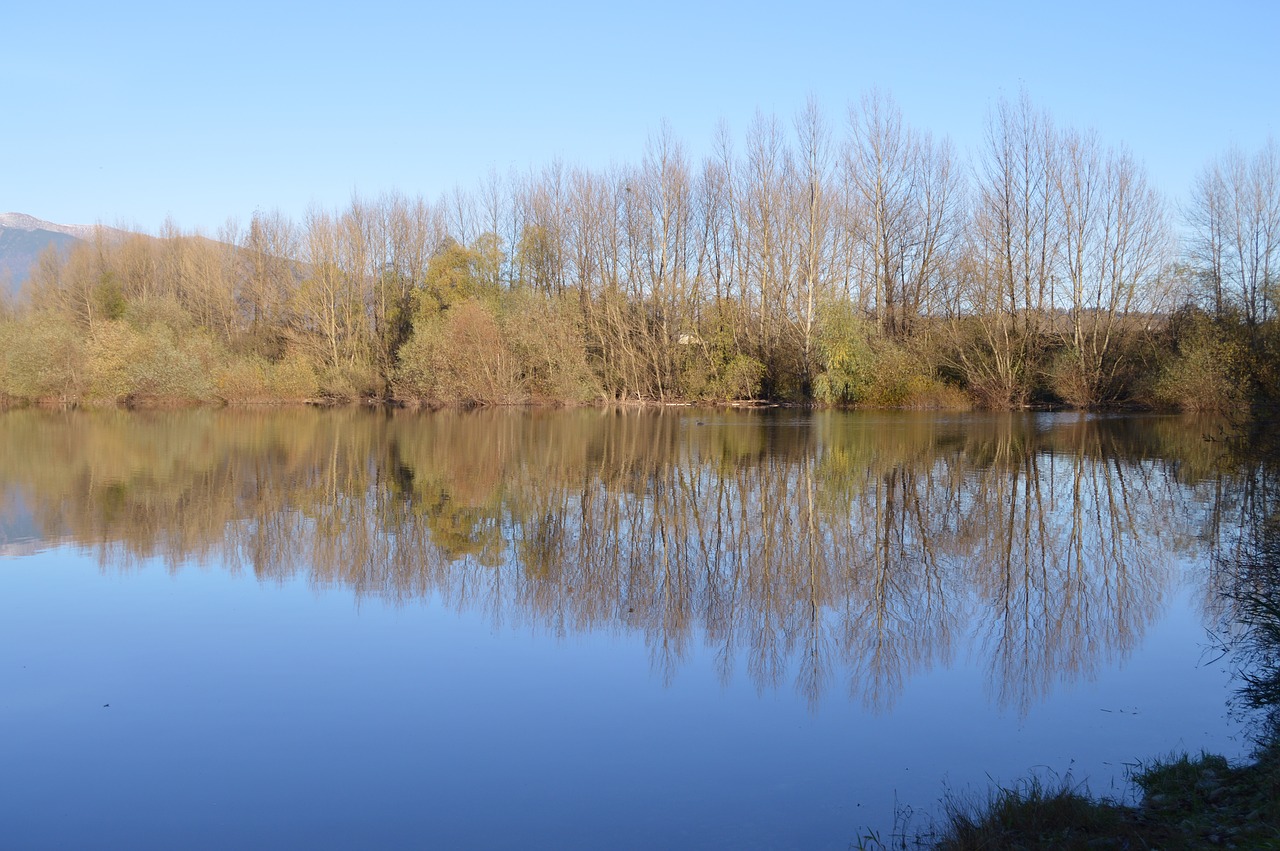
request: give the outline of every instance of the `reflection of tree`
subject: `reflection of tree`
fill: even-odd
[[[1188,509],[1187,458],[1203,469],[1200,433],[1190,433],[1182,456],[1175,429],[1151,430],[1089,417],[1050,417],[715,413],[700,421],[683,414],[595,410],[548,413],[486,411],[419,415],[303,411],[72,415],[14,411],[0,420],[0,493],[23,493],[46,536],[94,547],[116,565],[162,555],[173,570],[189,558],[246,567],[265,580],[293,577],[394,601],[435,594],[449,606],[484,610],[495,622],[528,623],[559,633],[622,628],[643,634],[662,677],[672,677],[694,641],[705,640],[726,680],[741,664],[759,689],[773,689],[788,680],[815,705],[836,681],[870,706],[888,707],[915,673],[949,660],[969,623],[980,624],[999,701],[1025,710],[1058,679],[1090,676],[1102,661],[1129,651],[1161,601],[1167,550],[1188,546],[1200,517]]]
[[[982,510],[970,514],[975,536],[987,534],[972,567],[985,572],[975,582],[987,607],[993,678],[1002,702],[1026,709],[1057,680],[1092,676],[1100,662],[1128,652],[1145,623],[1154,615],[1164,585],[1162,547],[1170,519],[1147,470],[1121,461],[1108,426],[1082,417],[1056,430],[1056,451],[1044,452],[1013,440],[1000,440],[992,464],[1004,471],[985,482],[990,491],[973,503]],[[992,517],[990,511],[1001,511],[1004,518]]]
[[[939,552],[941,525],[949,521],[935,478],[941,467],[919,470],[899,463],[882,470],[870,469],[849,515],[852,522],[835,526],[836,559],[848,565],[850,571],[840,596],[843,602],[839,646],[850,673],[850,689],[872,706],[888,706],[900,691],[906,678],[920,669],[950,658],[952,637],[959,611],[954,607],[959,597]]]
[[[1227,649],[1233,652],[1235,672],[1241,683],[1238,694],[1239,701],[1246,709],[1261,710],[1268,725],[1264,734],[1273,737],[1280,726],[1280,450],[1272,434],[1246,445],[1234,454],[1239,458],[1235,477],[1215,476],[1215,485],[1230,491],[1231,503],[1240,509],[1240,522],[1228,530],[1219,525],[1220,536],[1215,540],[1216,596],[1213,602],[1226,626],[1224,634],[1231,636]]]

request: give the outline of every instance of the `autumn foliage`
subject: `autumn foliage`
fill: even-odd
[[[18,304],[0,312],[0,399],[54,405],[377,401],[414,406],[767,401],[888,407],[1157,406],[1223,410],[1275,395],[1280,379],[1276,284],[1280,261],[1280,155],[1274,142],[1252,155],[1233,150],[1207,167],[1180,213],[1190,238],[1174,242],[1174,208],[1154,190],[1134,154],[1071,128],[1060,128],[1027,97],[1000,101],[988,117],[987,145],[966,163],[946,140],[909,126],[889,97],[873,92],[851,108],[847,131],[836,132],[812,103],[790,125],[758,116],[739,148],[722,133],[707,158],[695,163],[665,128],[650,141],[640,163],[595,171],[552,163],[540,173],[488,181],[471,194],[457,192],[436,203],[393,194],[308,213],[300,224],[275,213],[258,213],[245,228],[231,223],[213,238],[168,227],[153,237],[103,229],[68,252],[43,256]]]

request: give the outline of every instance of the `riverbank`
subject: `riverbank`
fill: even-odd
[[[979,849],[1182,849],[1225,848],[1248,849],[1280,848],[1280,731],[1274,725],[1249,762],[1233,765],[1220,755],[1202,754],[1197,757],[1183,755],[1157,759],[1141,767],[1131,778],[1143,796],[1136,806],[1089,796],[1086,790],[1069,786],[1050,788],[1034,778],[1011,788],[996,789],[987,801],[978,803],[951,801],[943,822],[931,829],[895,834],[887,843],[877,835],[866,836],[856,846],[863,849],[910,848],[935,848],[941,851],[975,851]]]
[[[979,411],[1048,412],[1076,411],[1108,414],[1177,413],[1181,410],[1176,406],[1122,404],[1100,405],[1081,408],[1059,403],[1022,404],[1011,408],[991,409],[982,407],[977,401],[959,391],[943,400],[930,400],[928,404],[901,405],[847,404],[759,399],[727,400],[615,398],[588,400],[532,399],[514,402],[448,402],[363,396],[344,398],[325,396],[235,399],[220,397],[196,399],[186,397],[137,394],[114,398],[92,397],[43,397],[29,398],[0,395],[0,411],[24,409],[68,410],[133,410],[221,408],[245,410],[281,408],[376,409],[419,411],[497,409],[553,410],[566,409],[622,409],[647,410],[699,408],[729,410],[771,410],[776,409],[874,411],[936,411],[956,413]]]

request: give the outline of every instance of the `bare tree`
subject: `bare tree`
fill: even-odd
[[[245,267],[240,298],[249,331],[264,354],[277,358],[283,352],[278,334],[290,325],[289,304],[296,280],[294,263],[297,256],[297,236],[294,224],[277,211],[267,213],[255,212],[241,246]]]
[[[1025,91],[1016,104],[1001,100],[989,118],[984,156],[978,177],[977,198],[966,262],[957,277],[962,288],[960,314],[955,321],[957,360],[972,389],[986,404],[1003,407],[1022,403],[1039,368],[1047,311],[1052,308],[1053,276],[1061,239],[1060,206],[1056,185],[1057,159],[1052,126],[1047,116],[1034,107]]]
[[[873,91],[863,98],[859,109],[850,113],[851,140],[846,157],[846,167],[858,197],[859,216],[854,225],[859,230],[860,242],[869,261],[871,308],[879,329],[894,335],[903,330],[901,282],[904,270],[904,253],[912,231],[916,174],[914,145],[897,106],[887,95]]]
[[[1226,216],[1225,210],[1227,191],[1221,169],[1215,162],[1205,167],[1197,177],[1192,189],[1190,203],[1184,211],[1184,217],[1191,229],[1189,244],[1189,258],[1201,288],[1216,317],[1222,318],[1229,294],[1224,291],[1225,234]]]
[[[786,294],[793,276],[792,264],[796,258],[793,241],[796,235],[787,206],[794,169],[791,155],[777,120],[758,113],[747,133],[746,160],[736,172],[738,184],[736,198],[742,224],[739,230],[739,287],[747,310],[755,313],[755,336],[753,346],[767,369],[766,378],[771,394],[785,390],[781,347],[783,322],[788,308]]]
[[[1148,313],[1163,306],[1161,276],[1170,255],[1163,202],[1147,182],[1144,172],[1126,151],[1103,150],[1095,134],[1065,133],[1061,137],[1057,188],[1062,216],[1061,266],[1068,291],[1070,358],[1062,365],[1059,391],[1072,403],[1085,406],[1115,399],[1117,375],[1128,366],[1134,352],[1123,338],[1138,331],[1130,317],[1135,310]]]
[[[1277,306],[1277,277],[1280,273],[1280,148],[1272,137],[1253,157],[1234,147],[1205,167],[1197,180],[1186,216],[1193,230],[1192,259],[1211,291],[1215,311],[1220,315],[1227,306],[1237,307],[1251,326],[1272,318]]]
[[[962,183],[953,164],[951,145],[904,125],[898,106],[885,94],[872,91],[850,115],[851,138],[846,155],[846,181],[853,193],[852,236],[861,256],[859,264],[870,309],[883,333],[898,336],[910,334],[920,316],[936,311],[942,298],[943,281],[961,228]]]
[[[800,155],[798,204],[803,212],[800,222],[801,262],[800,300],[797,319],[801,341],[801,359],[803,382],[807,390],[817,369],[814,362],[817,308],[830,289],[835,235],[834,202],[831,181],[833,166],[830,131],[815,99],[811,95],[804,110],[794,119]]]

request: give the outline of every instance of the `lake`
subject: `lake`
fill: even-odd
[[[0,844],[20,848],[308,847],[845,849],[866,835],[928,825],[944,797],[972,799],[1031,775],[1083,784],[1096,794],[1127,795],[1127,767],[1174,750],[1248,753],[1219,634],[1229,627],[1217,595],[1221,558],[1249,523],[1250,483],[1228,459],[1220,425],[1173,416],[604,410],[439,412],[285,410],[68,413],[11,410],[0,421]]]

